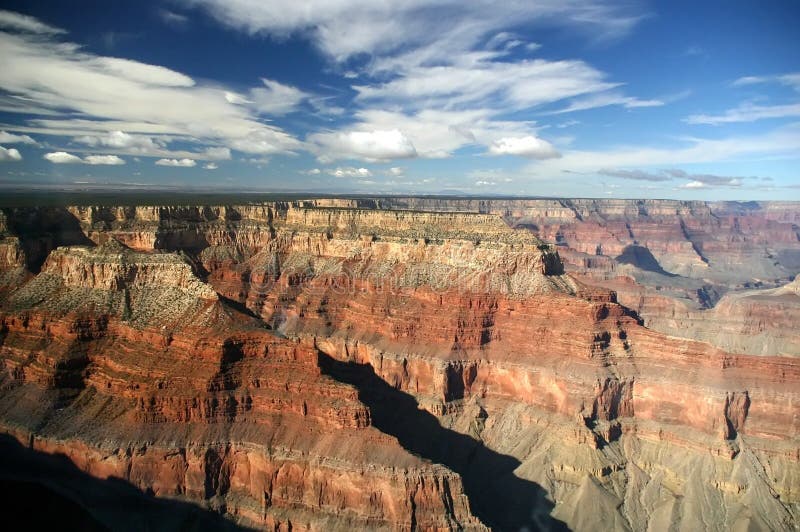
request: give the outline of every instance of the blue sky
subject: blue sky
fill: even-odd
[[[267,0],[53,1],[4,1],[0,17],[0,183],[31,184],[110,183],[201,188],[296,190],[327,192],[508,194],[595,197],[670,197],[690,199],[800,199],[800,3],[795,1],[617,2],[571,1],[339,0],[292,2]]]

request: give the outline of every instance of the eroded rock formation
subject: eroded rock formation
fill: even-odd
[[[118,477],[147,494],[191,502],[243,526],[276,529],[576,529],[794,529],[800,517],[800,362],[792,335],[772,336],[770,327],[736,333],[743,338],[778,338],[754,356],[732,344],[725,349],[644,326],[658,314],[645,305],[677,309],[674,297],[652,301],[649,287],[616,275],[619,269],[665,278],[680,277],[678,292],[703,281],[721,297],[713,310],[686,309],[686,313],[757,315],[761,304],[778,319],[797,295],[793,285],[756,293],[717,290],[754,277],[722,265],[733,254],[748,258],[765,243],[786,259],[770,266],[773,279],[788,278],[798,238],[783,231],[797,222],[787,204],[761,209],[762,223],[737,221],[745,239],[727,238],[735,224],[717,211],[741,207],[672,202],[574,202],[393,198],[389,200],[313,200],[238,206],[136,207],[83,207],[3,210],[0,246],[0,360],[0,422],[4,431],[35,451],[64,454],[81,470],[99,479]],[[92,516],[107,525],[120,516],[105,509]],[[87,494],[86,508],[103,503]],[[694,273],[714,270],[705,281]]]

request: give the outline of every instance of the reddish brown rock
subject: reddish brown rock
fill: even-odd
[[[667,275],[667,257],[688,263],[685,274],[716,267],[712,259],[742,249],[745,256],[786,221],[786,210],[773,209],[743,229],[755,235],[744,247],[735,239],[719,244],[735,226],[704,204],[673,202],[597,202],[417,200],[399,198],[382,207],[447,210],[439,213],[374,209],[376,200],[327,200],[243,207],[73,208],[67,210],[99,248],[56,248],[41,264],[39,274],[8,290],[2,309],[0,421],[7,431],[41,451],[65,453],[83,470],[102,478],[116,475],[160,497],[180,497],[212,508],[243,524],[292,529],[445,529],[557,525],[556,518],[581,531],[614,522],[621,528],[793,528],[800,508],[800,358],[736,355],[696,340],[676,338],[649,328],[603,284],[616,287],[626,302],[638,297],[661,312],[682,313],[668,296],[660,301],[627,278],[566,275],[558,251],[525,229],[511,230],[498,215],[545,232],[545,220],[571,242],[573,257],[596,260],[606,274],[623,267],[615,256],[580,255],[598,241],[623,256],[636,233]],[[629,250],[637,272],[651,258]],[[9,242],[9,268],[20,263]],[[707,231],[701,249],[690,235]]]

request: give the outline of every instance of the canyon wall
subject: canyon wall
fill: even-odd
[[[0,238],[0,360],[0,423],[6,432],[34,451],[65,454],[79,469],[99,479],[117,477],[158,498],[192,502],[241,526],[277,529],[575,529],[795,529],[800,517],[800,361],[791,318],[797,291],[793,284],[772,289],[793,272],[797,217],[791,204],[752,206],[674,202],[390,198],[355,200],[312,200],[236,206],[136,207],[81,207],[4,210]],[[758,276],[737,269],[731,257],[755,257],[765,289],[736,290]],[[721,350],[707,316],[729,316],[730,345]],[[698,284],[717,306],[706,308],[686,295]],[[110,524],[119,516],[98,506],[93,517]],[[662,290],[636,280],[674,279]],[[768,271],[761,246],[778,258]],[[760,315],[764,327],[736,328]],[[678,337],[692,319],[694,333]]]

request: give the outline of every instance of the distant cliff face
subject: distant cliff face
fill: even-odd
[[[36,451],[65,453],[79,468],[97,478],[118,477],[157,497],[175,497],[201,505],[241,525],[284,530],[375,529],[577,529],[792,529],[800,518],[800,359],[792,331],[797,294],[794,284],[772,289],[796,270],[798,216],[792,204],[736,205],[662,201],[389,199],[311,200],[242,206],[6,208],[0,221],[0,427]],[[111,525],[116,514],[103,510],[92,515]],[[736,289],[760,281],[765,290]],[[89,509],[103,499],[87,495]]]

